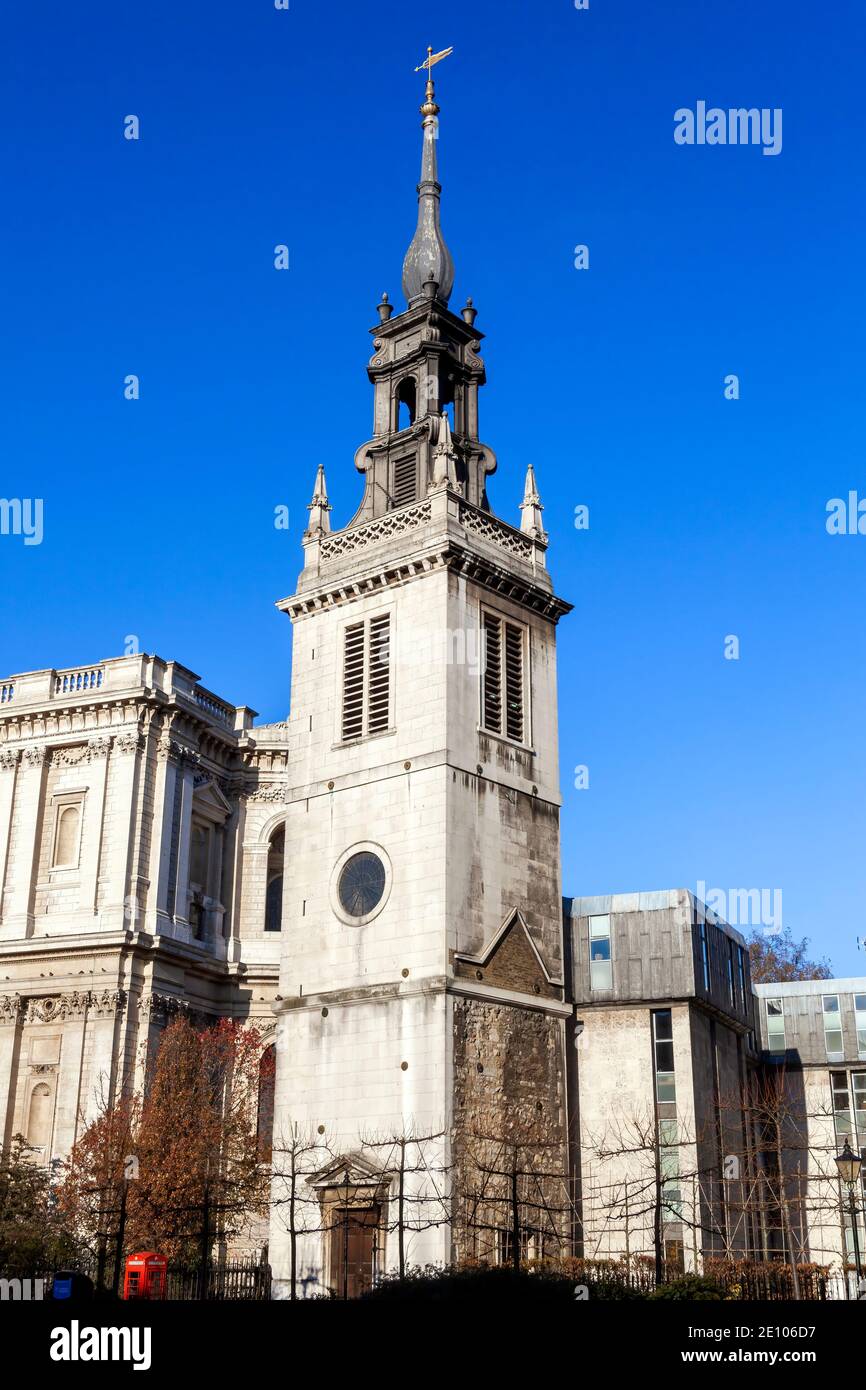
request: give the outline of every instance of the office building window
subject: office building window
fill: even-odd
[[[853,1135],[847,1074],[843,1071],[835,1071],[830,1073],[830,1077],[833,1113],[837,1143],[842,1146],[845,1140],[851,1140]]]
[[[851,1076],[855,1125],[858,1145],[866,1145],[866,1072],[855,1072]]]
[[[858,1057],[866,1060],[866,994],[858,994],[854,996],[855,1022],[857,1037]]]
[[[709,952],[708,950],[707,927],[706,920],[700,921],[700,941],[704,988],[708,993],[710,988]]]
[[[748,1014],[745,962],[745,949],[739,945],[737,948],[738,969],[740,988],[740,1003],[744,1012]]]
[[[653,1011],[653,1038],[655,1069],[656,1099],[658,1106],[675,1105],[676,1101],[672,1023],[672,1014],[670,1010]]]
[[[784,1053],[786,1049],[786,1042],[783,999],[766,999],[766,1013],[768,1048],[771,1053]]]
[[[589,934],[591,985],[592,990],[612,989],[612,971],[610,925],[610,915],[589,916]]]
[[[840,1005],[838,995],[823,996],[823,1008],[825,1043],[828,1060],[839,1061],[843,1060],[844,1053]]]

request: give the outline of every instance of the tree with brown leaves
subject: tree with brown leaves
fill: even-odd
[[[72,1150],[59,1202],[91,1249],[100,1250],[107,1239],[113,1242],[119,1260],[122,1250],[154,1249],[178,1262],[207,1261],[214,1239],[233,1236],[266,1210],[269,1177],[257,1124],[263,1041],[257,1028],[222,1019],[215,1026],[197,1030],[183,1018],[167,1026],[146,1077],[144,1092],[101,1104],[97,1115]]]

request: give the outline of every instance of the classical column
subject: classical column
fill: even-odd
[[[96,914],[97,905],[99,867],[104,835],[105,796],[108,764],[111,741],[108,737],[99,736],[88,740],[88,758],[90,766],[87,798],[82,829],[80,911]]]
[[[0,934],[0,939],[7,940],[21,939],[31,935],[34,923],[33,912],[36,868],[43,807],[46,764],[46,751],[44,745],[29,745],[23,749],[23,759],[15,790],[15,808],[18,816],[16,829],[15,850],[10,869],[10,880],[4,900],[4,914]]]

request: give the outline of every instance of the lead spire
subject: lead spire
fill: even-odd
[[[402,278],[403,293],[410,307],[426,299],[436,299],[447,305],[454,281],[454,267],[452,258],[443,237],[440,224],[440,206],[441,186],[439,182],[436,149],[439,107],[436,103],[431,71],[433,66],[454,51],[450,48],[435,54],[428,46],[428,57],[415,71],[427,70],[425,100],[421,107],[423,135],[421,180],[418,186],[418,219],[416,231],[404,260]]]

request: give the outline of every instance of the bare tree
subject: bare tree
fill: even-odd
[[[482,1253],[519,1270],[522,1261],[535,1251],[540,1257],[554,1248],[559,1255],[568,1250],[573,1210],[569,1192],[568,1172],[560,1138],[548,1135],[542,1123],[517,1124],[505,1122],[499,1125],[494,1122],[471,1129],[464,1139],[461,1169],[460,1218],[466,1230],[472,1232],[477,1247],[480,1232]]]
[[[310,1182],[335,1155],[325,1136],[310,1126],[301,1127],[296,1121],[287,1134],[281,1133],[272,1145],[272,1187],[271,1210],[277,1215],[289,1237],[289,1274],[290,1300],[298,1300],[298,1284],[306,1282],[299,1274],[298,1246],[300,1238],[322,1232],[325,1228],[319,1192]]]
[[[410,1123],[399,1132],[388,1136],[366,1136],[362,1138],[363,1150],[375,1153],[393,1193],[384,1230],[397,1235],[398,1271],[400,1279],[405,1278],[407,1266],[407,1242],[422,1232],[441,1227],[450,1220],[451,1198],[448,1182],[451,1170],[445,1156],[446,1131],[420,1132]]]

